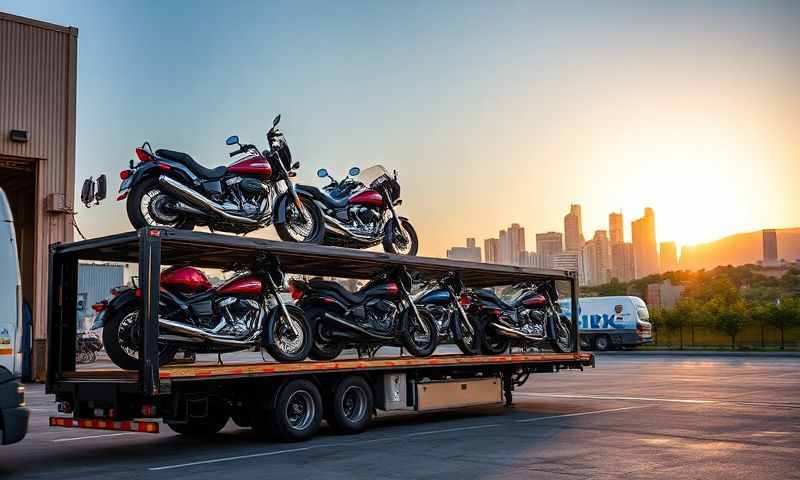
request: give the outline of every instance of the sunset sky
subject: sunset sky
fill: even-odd
[[[515,221],[526,227],[529,246],[536,231],[561,230],[570,202],[583,205],[585,235],[607,227],[608,212],[623,211],[628,239],[630,223],[648,205],[656,211],[658,239],[694,244],[745,230],[800,226],[800,2],[678,2],[487,2],[465,1],[393,2],[157,2],[0,0],[0,10],[79,28],[77,178],[108,172],[115,193],[120,171],[145,139],[157,147],[186,151],[209,167],[229,162],[224,138],[237,133],[244,141],[261,145],[273,115],[283,113],[282,128],[301,166],[299,182],[323,185],[314,172],[324,166],[338,177],[354,164],[363,168],[378,163],[399,171],[404,201],[402,212],[417,226],[423,255],[443,256],[448,246],[463,245],[465,236],[485,239]],[[128,229],[123,204],[112,200],[102,206],[78,211],[81,230],[94,236]]]

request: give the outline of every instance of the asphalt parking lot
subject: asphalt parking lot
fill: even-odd
[[[52,397],[46,396],[41,385],[28,386],[27,397],[32,416],[30,431],[24,442],[0,448],[0,478],[104,478],[214,479],[227,478],[347,479],[356,478],[470,478],[678,478],[729,479],[800,478],[800,358],[622,355],[603,355],[594,369],[537,375],[515,393],[515,406],[467,409],[443,413],[380,416],[366,433],[355,436],[335,436],[324,429],[313,441],[297,444],[263,442],[231,423],[215,439],[188,439],[175,434],[165,427],[160,434],[116,433],[47,427],[47,417],[56,412]]]

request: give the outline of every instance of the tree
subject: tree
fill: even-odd
[[[775,325],[775,318],[778,314],[777,307],[774,303],[766,302],[759,302],[757,303],[751,303],[751,318],[760,326],[760,344],[762,348],[765,347],[765,327],[771,325]]]
[[[794,296],[787,296],[782,298],[774,307],[774,313],[772,317],[772,324],[780,331],[780,349],[783,350],[785,345],[785,329],[794,326],[800,325],[800,297]]]
[[[741,299],[730,302],[723,294],[715,297],[706,305],[706,309],[711,319],[713,325],[731,338],[731,347],[735,349],[736,345],[736,338],[746,323],[749,313],[747,305],[745,301]]]

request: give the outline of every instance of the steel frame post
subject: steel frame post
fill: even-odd
[[[579,325],[579,301],[578,303],[579,288],[577,276],[577,272],[573,272],[570,280],[571,294],[571,311],[573,332],[574,344],[574,351],[578,353],[580,352]]]
[[[139,377],[142,392],[148,396],[156,396],[159,392],[159,356],[158,347],[159,325],[158,310],[160,285],[161,249],[161,229],[143,228],[139,230],[139,273],[142,308],[141,322],[142,336]]]
[[[50,393],[51,386],[67,371],[75,371],[75,354],[77,338],[76,300],[78,269],[78,258],[73,255],[55,254],[52,246],[49,253],[48,273],[50,281],[48,307],[48,340],[47,363],[47,393]]]

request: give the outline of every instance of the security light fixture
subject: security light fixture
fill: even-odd
[[[27,143],[29,139],[28,131],[22,130],[11,130],[9,136],[11,141],[23,143]]]

